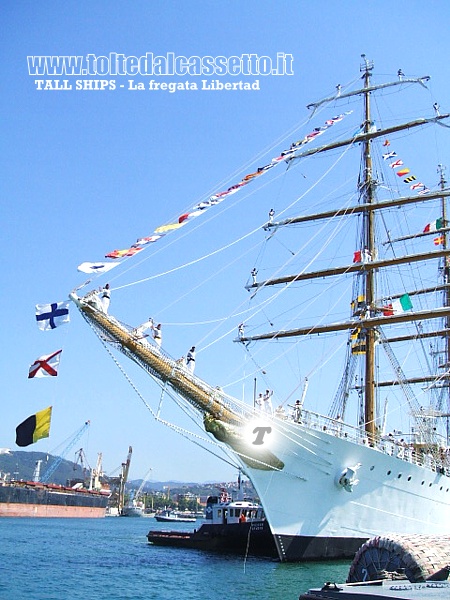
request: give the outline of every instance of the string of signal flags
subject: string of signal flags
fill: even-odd
[[[309,143],[322,134],[335,124],[343,120],[352,111],[340,114],[325,121],[323,125],[314,129],[302,139],[292,143],[289,149],[283,151],[267,164],[244,176],[241,181],[225,190],[210,196],[208,200],[198,203],[190,211],[180,215],[177,221],[157,227],[151,236],[138,238],[136,243],[129,248],[108,252],[105,256],[114,262],[85,262],[78,266],[78,271],[89,274],[104,273],[119,265],[121,259],[131,257],[142,251],[144,247],[159,240],[168,234],[182,227],[189,221],[203,214],[210,208],[220,203],[227,197],[237,192],[243,187],[270,170],[280,163],[294,156],[299,148]],[[27,446],[45,437],[49,437],[52,407],[49,407],[29,417],[16,427],[16,444],[22,447]],[[59,326],[69,322],[69,302],[57,302],[56,303],[36,305],[36,318],[39,328],[44,331],[52,330]],[[58,350],[52,354],[41,356],[29,367],[29,378],[56,377],[62,350]]]
[[[334,125],[342,120],[353,111],[348,111],[326,120],[323,125],[314,129],[302,139],[292,143],[288,149],[283,151],[267,164],[244,176],[241,181],[229,187],[225,190],[211,195],[208,199],[197,204],[189,211],[179,216],[177,221],[159,226],[154,231],[150,236],[138,238],[136,242],[128,248],[114,250],[106,254],[105,258],[110,258],[114,262],[84,262],[78,266],[78,271],[90,274],[107,272],[120,264],[120,259],[132,257],[141,252],[145,246],[156,242],[168,234],[179,229],[187,224],[187,222],[204,214],[209,209],[221,203],[227,197],[237,192],[243,187],[270,170],[282,162],[294,157],[298,149],[311,142]]]
[[[16,445],[20,447],[25,447],[34,443],[44,438],[48,438],[50,434],[51,419],[52,413],[52,406],[50,406],[30,416],[22,422],[16,428]],[[68,324],[70,320],[69,311],[69,302],[58,302],[49,304],[36,304],[36,321],[40,330],[45,331],[52,330],[61,325]],[[46,377],[57,377],[62,348],[52,353],[38,357],[29,368],[28,378],[32,379]]]
[[[113,262],[84,262],[78,266],[78,271],[89,274],[104,273],[116,267],[121,263],[120,259],[132,257],[139,253],[149,244],[156,242],[168,234],[181,228],[189,221],[203,214],[212,207],[219,204],[227,197],[233,194],[282,162],[294,157],[299,148],[311,142],[335,124],[341,121],[353,111],[348,111],[326,120],[323,125],[314,129],[303,138],[293,143],[267,164],[244,176],[241,181],[197,204],[189,211],[179,216],[178,221],[157,227],[152,235],[140,238],[129,248],[109,252],[104,256]],[[49,436],[52,410],[51,406],[29,417],[16,427],[16,445],[23,447]],[[49,304],[36,304],[36,318],[39,328],[44,331],[51,330],[70,321],[68,302],[57,302]],[[41,356],[29,367],[29,378],[52,377],[57,376],[62,349],[50,354]],[[394,159],[389,165],[403,181],[413,191],[424,194],[430,191],[425,184],[417,181],[417,177],[410,173],[410,169],[405,167],[395,151],[391,150],[383,155],[384,160]],[[424,231],[436,231],[443,227],[442,219],[438,219],[432,223],[427,224]],[[434,240],[435,246],[443,243],[442,235]],[[390,147],[390,140],[385,140],[383,146]],[[359,256],[353,260],[361,260]]]

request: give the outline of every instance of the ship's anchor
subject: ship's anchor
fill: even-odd
[[[353,486],[355,486],[360,482],[356,477],[356,471],[360,468],[361,464],[359,463],[352,467],[348,467],[338,474],[336,480],[337,487],[341,487],[348,492],[353,492]]]

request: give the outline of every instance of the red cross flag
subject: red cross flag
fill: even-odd
[[[62,350],[58,350],[52,354],[39,357],[29,368],[29,373],[28,378],[42,377],[53,376],[57,376],[57,369],[59,364],[60,356]]]

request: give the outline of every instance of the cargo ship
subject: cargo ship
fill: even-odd
[[[62,456],[57,457],[41,478],[40,474],[41,460],[37,460],[32,480],[22,479],[10,479],[8,473],[0,473],[0,517],[11,517],[98,518],[105,517],[107,508],[111,494],[111,490],[101,482],[102,468],[102,454],[99,453],[96,467],[92,469],[88,487],[84,486],[84,481],[79,479],[66,482],[68,485],[60,485],[48,481],[62,461]],[[81,430],[85,430],[87,423]],[[78,439],[79,432],[74,440]],[[84,454],[81,448],[79,453]]]
[[[1,481],[0,486],[0,517],[56,517],[99,518],[105,516],[110,493],[106,491],[89,490],[81,487],[72,488],[54,484],[29,481]]]

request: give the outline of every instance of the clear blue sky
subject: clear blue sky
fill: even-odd
[[[28,416],[52,403],[54,412],[51,435],[28,449],[52,451],[90,419],[90,433],[76,445],[84,448],[92,465],[101,451],[106,472],[111,473],[125,458],[129,444],[134,448],[131,478],[141,478],[151,465],[154,479],[229,480],[236,476],[235,470],[157,423],[151,417],[80,316],[73,308],[70,324],[51,332],[39,332],[35,322],[34,305],[66,300],[69,291],[87,279],[76,270],[81,262],[102,260],[106,252],[124,248],[191,208],[211,193],[228,187],[287,147],[276,140],[310,116],[305,105],[333,93],[335,84],[351,82],[358,76],[361,52],[375,62],[376,74],[394,78],[400,67],[408,76],[431,75],[432,95],[444,105],[449,95],[449,39],[450,11],[446,0],[425,2],[295,1],[168,1],[16,2],[8,0],[2,6],[2,74],[1,83],[3,236],[2,241],[2,408],[0,447],[15,448],[15,426]],[[232,343],[239,317],[231,319],[210,335],[204,322],[226,318],[249,296],[243,287],[258,257],[263,234],[252,235],[242,246],[222,252],[217,259],[130,287],[122,287],[191,261],[235,240],[263,224],[270,206],[279,203],[284,188],[277,186],[260,202],[254,194],[239,202],[237,193],[214,214],[193,222],[95,283],[110,281],[113,291],[111,313],[136,326],[151,316],[163,324],[164,346],[174,357],[184,354],[193,343],[199,347],[197,373],[215,385],[226,385],[239,379],[245,366],[243,350]],[[259,81],[259,90],[243,91],[181,90],[174,92],[147,89],[150,77],[114,76],[96,77],[117,82],[115,91],[75,90],[75,80],[89,77],[69,77],[72,91],[37,90],[36,77],[28,75],[27,56],[108,56],[113,52],[128,56],[159,55],[230,57],[251,54],[275,58],[280,51],[293,56],[293,76],[225,76],[220,81]],[[63,348],[59,377],[28,381],[28,367],[38,356]],[[153,407],[159,403],[159,388],[138,376],[140,390]],[[167,76],[159,81],[200,83],[200,76]],[[145,82],[145,91],[128,89],[128,79]],[[221,343],[206,346],[223,334]],[[275,373],[269,383],[276,387]]]

